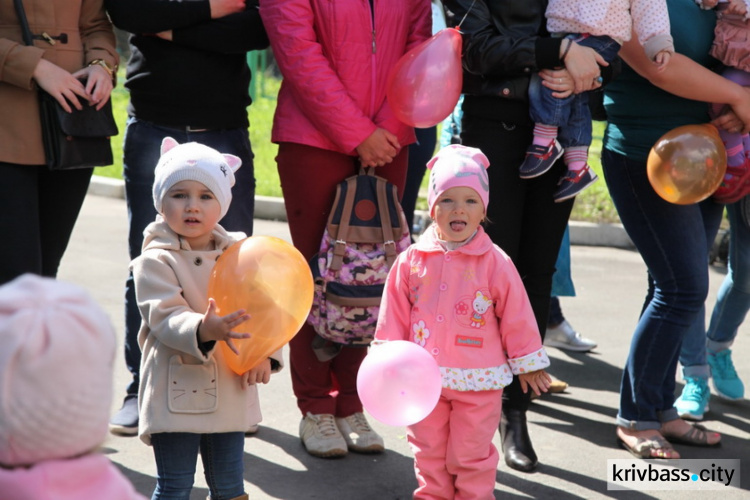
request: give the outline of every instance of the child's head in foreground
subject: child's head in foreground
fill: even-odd
[[[162,215],[171,229],[187,241],[192,250],[204,250],[210,245],[212,231],[227,212],[232,199],[231,189],[235,182],[234,172],[241,166],[241,160],[234,155],[224,154],[204,145],[193,142],[179,145],[174,139],[167,137],[162,142],[160,159],[155,169],[155,181],[153,187],[154,205],[158,213]]]
[[[489,187],[487,169],[489,162],[487,158],[479,149],[458,145],[451,145],[442,149],[428,162],[427,167],[430,171],[428,187],[428,203],[430,215],[436,224],[438,237],[443,241],[462,242],[471,237],[485,218],[489,197]]]
[[[112,399],[113,368],[116,346],[115,333],[107,315],[85,290],[75,285],[29,274],[25,274],[0,287],[0,465],[7,468],[30,466],[46,460],[73,458],[95,450],[106,438]]]

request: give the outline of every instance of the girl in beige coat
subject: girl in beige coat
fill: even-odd
[[[231,244],[245,238],[244,233],[227,233],[218,223],[229,206],[235,170],[241,165],[238,157],[221,154],[209,147],[196,143],[178,144],[168,137],[162,142],[162,155],[155,170],[154,203],[159,216],[145,231],[143,253],[132,262],[137,302],[143,319],[138,339],[142,354],[139,394],[139,435],[144,442],[153,446],[157,467],[157,485],[152,498],[188,498],[193,484],[197,456],[200,451],[212,500],[245,498],[243,480],[244,431],[261,419],[255,383],[268,383],[271,372],[282,367],[281,351],[277,352],[259,366],[240,376],[231,371],[217,342],[224,341],[236,352],[232,339],[250,338],[251,334],[231,331],[249,318],[243,309],[219,317],[214,300],[207,298],[208,283],[214,263]]]
[[[54,277],[66,247],[90,180],[92,168],[53,172],[45,167],[36,91],[40,87],[55,97],[66,110],[87,105],[103,106],[110,97],[118,60],[113,29],[104,10],[102,0],[23,0],[23,5],[34,40],[34,46],[25,46],[13,0],[0,0],[0,201],[0,230],[12,244],[3,245],[0,251],[0,285],[26,272]]]

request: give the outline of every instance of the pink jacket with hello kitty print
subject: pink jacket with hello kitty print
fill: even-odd
[[[546,368],[550,363],[542,344],[534,316],[521,279],[512,261],[498,246],[494,245],[481,227],[470,242],[449,252],[439,243],[433,224],[416,243],[400,254],[387,279],[375,335],[375,344],[391,340],[409,340],[422,346],[436,358],[442,374],[444,388],[462,391],[500,390],[512,381],[513,375]]]

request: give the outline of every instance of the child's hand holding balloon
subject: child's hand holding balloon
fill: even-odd
[[[272,368],[270,358],[267,358],[259,364],[242,375],[241,380],[241,385],[243,389],[247,386],[255,385],[259,383],[267,384],[270,380]]]

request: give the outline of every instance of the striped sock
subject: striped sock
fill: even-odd
[[[543,146],[548,146],[557,136],[558,127],[549,125],[539,124],[535,124],[533,132],[534,137],[533,140],[533,144]]]
[[[564,154],[564,159],[569,171],[573,171],[578,172],[586,166],[588,155],[588,147],[575,147],[566,148]]]

